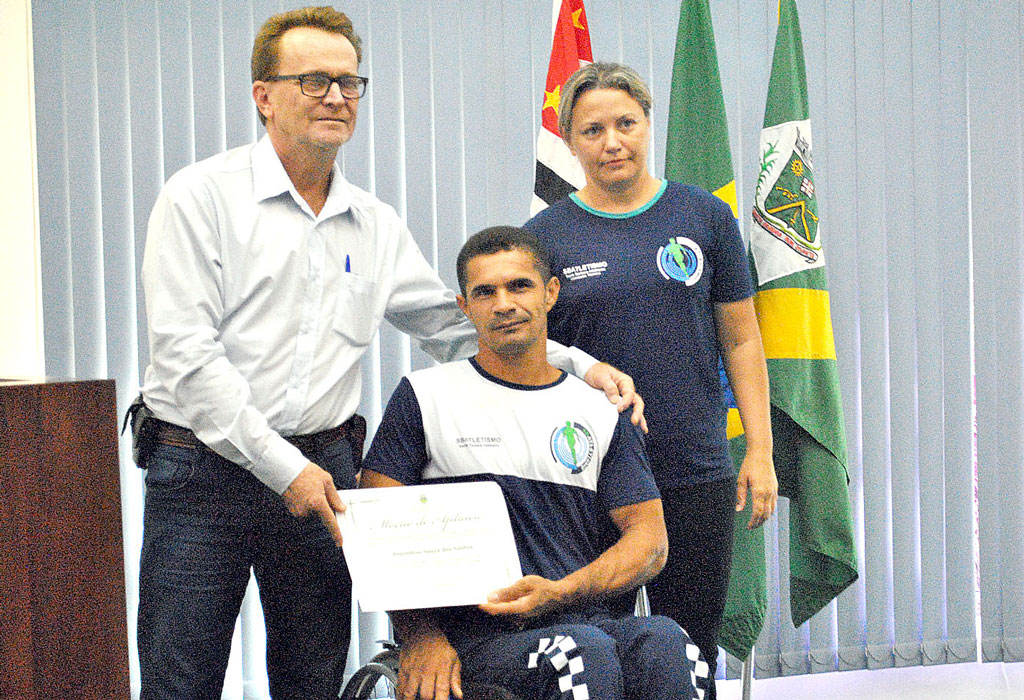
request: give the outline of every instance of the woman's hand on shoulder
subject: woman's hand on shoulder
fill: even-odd
[[[617,409],[620,413],[632,406],[631,423],[640,427],[645,434],[649,431],[644,413],[644,400],[636,390],[634,382],[631,376],[605,362],[597,362],[586,372],[584,379],[591,387],[604,391],[610,402],[616,405]]]

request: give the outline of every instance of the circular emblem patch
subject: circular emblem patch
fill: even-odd
[[[657,255],[657,265],[660,272],[665,279],[684,282],[687,286],[691,286],[700,280],[704,265],[703,254],[698,244],[688,238],[680,236],[671,239],[667,245],[659,247]]]
[[[594,449],[594,440],[588,429],[579,423],[571,421],[566,421],[565,425],[557,428],[553,432],[550,439],[550,447],[553,458],[568,469],[574,474],[579,474],[589,465],[593,457]]]

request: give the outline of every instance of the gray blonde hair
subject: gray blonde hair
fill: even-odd
[[[355,32],[351,21],[345,14],[328,6],[300,8],[275,15],[267,19],[255,36],[251,57],[251,76],[253,82],[268,80],[276,73],[278,66],[280,38],[290,29],[301,27],[309,27],[341,35],[351,43],[356,53],[357,64],[361,62],[362,54],[361,40]],[[266,117],[257,110],[261,123],[266,125]]]
[[[595,89],[618,89],[624,91],[640,105],[645,116],[649,118],[652,104],[651,92],[646,84],[636,71],[625,65],[609,62],[599,62],[585,65],[571,75],[562,87],[558,116],[558,127],[562,137],[567,143],[570,139],[573,112],[579,98],[586,92]]]

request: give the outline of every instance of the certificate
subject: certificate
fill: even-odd
[[[347,509],[338,518],[344,541],[344,550],[356,597],[363,612],[480,604],[484,602],[491,591],[508,586],[523,576],[505,501],[500,487],[493,482],[464,483],[348,490],[338,491]]]

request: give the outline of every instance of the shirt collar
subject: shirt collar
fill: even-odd
[[[308,210],[308,206],[301,198],[295,189],[268,136],[264,135],[253,147],[251,159],[253,176],[253,192],[257,203],[288,192],[299,207]],[[332,166],[332,178],[327,200],[318,218],[322,219],[345,212],[350,208],[352,201],[350,186],[344,178],[336,161]]]

